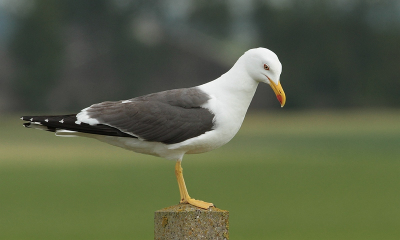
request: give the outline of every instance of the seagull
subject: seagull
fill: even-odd
[[[40,116],[24,116],[20,119],[28,122],[24,123],[25,127],[55,132],[56,136],[77,136],[93,138],[106,143],[139,153],[152,155],[176,161],[175,170],[180,193],[180,203],[187,203],[200,208],[206,209],[215,206],[211,203],[189,197],[183,176],[181,164],[184,155],[202,153],[218,148],[227,143],[234,137],[240,128],[257,87],[260,82],[270,85],[282,107],[286,104],[286,97],[280,82],[282,66],[276,54],[267,48],[255,48],[247,51],[241,56],[230,70],[213,81],[194,87],[169,90],[150,94],[121,101],[110,101],[94,104],[82,110],[77,114]]]

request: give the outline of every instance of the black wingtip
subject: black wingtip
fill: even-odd
[[[24,123],[23,126],[27,128],[29,128],[31,124],[32,123]]]
[[[33,117],[29,116],[24,116],[20,117],[21,120],[26,121],[32,121],[33,119]]]

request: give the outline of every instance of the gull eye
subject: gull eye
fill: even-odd
[[[266,64],[264,64],[264,69],[266,70],[270,70],[269,66]]]

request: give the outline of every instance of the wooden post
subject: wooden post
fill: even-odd
[[[154,223],[154,239],[157,240],[198,239],[229,240],[229,211],[223,210],[213,207],[207,210],[201,209],[188,204],[180,204],[162,209],[155,212]]]

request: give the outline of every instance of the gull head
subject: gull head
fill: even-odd
[[[248,50],[243,56],[245,67],[249,76],[254,80],[258,82],[266,83],[270,85],[277,97],[277,98],[283,108],[286,101],[286,97],[281,85],[280,81],[280,77],[282,70],[282,65],[279,60],[276,54],[270,50],[265,48],[256,48]]]

